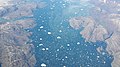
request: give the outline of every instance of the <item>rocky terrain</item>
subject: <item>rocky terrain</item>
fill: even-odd
[[[34,54],[34,48],[33,44],[27,43],[28,42],[31,40],[28,38],[31,34],[31,33],[24,30],[24,28],[27,28],[21,25],[23,24],[19,25],[21,24],[6,22],[8,23],[2,24],[0,26],[0,46],[1,44],[0,49],[1,53],[0,55],[1,59],[0,57],[0,62],[2,65],[2,67],[33,67],[36,61]]]
[[[32,11],[35,9],[40,8],[41,8],[45,7],[45,3],[43,2],[35,3],[37,2],[28,2],[21,0],[12,0],[10,1],[9,1],[7,6],[1,6],[0,11],[0,16],[2,20],[0,20],[0,63],[2,67],[34,67],[34,66],[36,62],[35,56],[34,53],[34,45],[32,44],[30,38],[29,40],[29,36],[31,36],[32,32],[26,31],[26,29],[28,29],[33,28],[36,24],[34,20]]]
[[[69,20],[71,27],[73,27],[75,29],[80,29],[84,28],[83,29],[80,33],[83,37],[84,38],[85,38],[87,42],[92,42],[103,41],[107,43],[107,47],[106,50],[109,54],[113,55],[114,59],[111,65],[113,66],[111,67],[120,67],[120,40],[120,1],[118,0],[90,0],[89,2],[95,6],[89,10],[90,14],[90,16],[86,17],[79,17],[73,18]],[[100,50],[98,50],[99,53],[100,51],[101,50],[103,49],[101,47]]]

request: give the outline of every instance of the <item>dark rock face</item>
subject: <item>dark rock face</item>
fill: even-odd
[[[12,3],[13,5],[10,5],[2,7],[2,9],[0,9],[0,17],[6,20],[8,20],[3,22],[0,25],[0,63],[2,67],[34,67],[34,66],[36,62],[35,56],[34,53],[34,45],[30,43],[32,41],[29,39],[29,35],[30,37],[32,33],[28,31],[27,31],[24,29],[33,28],[36,24],[34,20],[35,19],[31,17],[33,16],[32,10],[38,8],[42,8],[46,5],[42,2],[40,3],[30,2],[26,2],[22,0],[11,0],[10,3],[10,4]],[[28,18],[20,19],[24,17],[26,17]]]

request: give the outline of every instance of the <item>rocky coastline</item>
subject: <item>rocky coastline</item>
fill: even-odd
[[[45,7],[45,3],[43,2],[38,2],[40,3],[34,2],[28,2],[21,0],[10,0],[7,4],[6,6],[1,6],[0,11],[0,16],[4,21],[1,20],[0,25],[0,63],[2,67],[34,67],[36,63],[35,52],[34,53],[35,49],[34,46],[31,42],[31,39],[29,38],[32,34],[33,33],[25,30],[28,29],[32,28],[36,26],[36,23],[33,17],[33,13],[32,12],[34,9],[41,8]],[[28,18],[23,18],[26,17]]]
[[[74,28],[75,29],[79,29],[83,28],[83,29],[80,33],[84,39],[88,42],[93,42],[102,41],[107,43],[107,46],[106,51],[111,55],[114,57],[113,61],[111,65],[113,67],[120,67],[120,40],[120,10],[119,12],[120,8],[120,1],[116,0],[98,0],[100,1],[92,0],[88,1],[94,5],[94,7],[90,9],[90,16],[86,17],[81,17],[83,16],[79,17],[72,18],[68,21],[70,22],[70,26]],[[101,47],[101,49],[97,51],[99,52],[103,49]]]

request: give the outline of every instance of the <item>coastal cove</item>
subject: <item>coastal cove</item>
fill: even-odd
[[[0,3],[0,67],[120,67],[120,63],[119,65],[120,59],[120,6],[120,1],[118,0],[5,0],[1,0]]]
[[[29,37],[33,40],[32,43],[34,44],[36,51],[35,49],[35,53],[37,61],[37,62],[35,67],[37,67],[43,64],[47,65],[49,67],[65,67],[75,67],[73,66],[80,67],[78,66],[85,67],[91,66],[94,67],[111,67],[111,63],[113,59],[106,51],[106,43],[102,42],[98,42],[94,43],[90,42],[86,42],[84,38],[81,36],[79,32],[81,30],[76,30],[72,28],[69,24],[69,19],[73,17],[85,16],[89,16],[88,11],[92,6],[90,7],[90,4],[87,6],[82,5],[83,7],[76,7],[71,9],[68,8],[75,5],[70,5],[70,3],[67,3],[63,1],[55,1],[53,2],[48,2],[45,4],[49,5],[42,9],[37,9],[33,11],[34,13],[34,17],[36,18],[37,26],[29,31],[32,31],[33,33],[32,37]],[[78,8],[82,10],[77,10],[79,11],[77,15],[74,11],[67,14],[65,13],[70,10],[71,11]],[[103,47],[104,49],[101,54],[97,50],[98,47]],[[80,6],[82,4],[78,5]],[[87,60],[84,60],[85,59]]]

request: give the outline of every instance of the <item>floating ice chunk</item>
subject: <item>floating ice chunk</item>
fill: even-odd
[[[105,55],[107,53],[103,52],[102,51],[102,55]]]
[[[63,30],[59,30],[60,34],[62,31]]]
[[[58,48],[57,51],[60,51]]]
[[[68,48],[70,45],[71,44],[67,44]]]
[[[45,22],[43,19],[42,22]]]
[[[89,67],[91,65],[86,65]]]
[[[87,47],[89,45],[85,44],[83,44]]]
[[[38,45],[37,47],[39,47]]]
[[[53,10],[53,8],[49,8],[52,10]]]
[[[48,32],[49,35],[53,33],[49,32]]]
[[[67,66],[62,66],[65,67]]]
[[[82,11],[83,11],[83,9],[79,9]]]
[[[43,51],[45,51],[45,48],[42,48]]]
[[[40,29],[37,30],[40,31]]]
[[[65,58],[68,58],[66,55]]]
[[[77,12],[73,13],[76,14],[77,14]]]
[[[100,58],[100,56],[97,56],[97,58]]]
[[[49,48],[46,48],[46,50],[49,50]]]
[[[105,64],[107,62],[104,61],[103,63]]]
[[[42,38],[39,39],[42,40]]]
[[[61,4],[64,6],[65,6],[65,4]]]
[[[40,29],[44,28],[44,26],[40,26]]]
[[[58,35],[57,39],[61,39],[60,35],[59,37]]]
[[[46,67],[46,64],[42,63],[41,66],[42,67]]]
[[[41,18],[42,18],[42,16],[38,16]]]
[[[39,46],[42,46],[44,44],[39,44]]]
[[[77,42],[77,45],[81,44],[79,43],[81,42]]]

